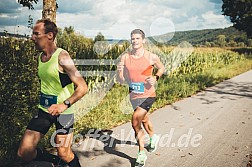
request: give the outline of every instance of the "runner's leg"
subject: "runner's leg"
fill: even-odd
[[[144,127],[146,131],[149,135],[151,137],[152,137],[154,133],[153,129],[153,125],[150,120],[149,117],[150,114],[148,112],[145,116],[143,121],[142,122]]]
[[[69,133],[71,134],[60,135],[56,135],[56,144],[58,144],[57,151],[58,149],[58,156],[63,160],[71,167],[81,167],[78,157],[73,153],[71,149],[71,145],[73,138],[73,133]]]
[[[138,107],[134,112],[132,118],[132,126],[135,132],[136,139],[139,145],[139,151],[144,150],[144,143],[143,139],[144,137],[144,132],[141,126],[143,120],[147,112],[147,111],[143,109],[140,107]]]
[[[36,148],[38,143],[42,137],[43,135],[39,132],[37,132],[32,130],[26,129],[25,133],[24,134],[17,152],[18,156],[24,160],[25,161],[31,161],[36,158],[37,154],[37,152]]]

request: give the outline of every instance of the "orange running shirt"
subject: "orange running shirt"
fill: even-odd
[[[151,53],[145,50],[144,55],[138,58],[132,57],[134,56],[129,53],[125,56],[125,63],[124,61],[126,76],[125,74],[125,78],[128,82],[130,89],[130,97],[131,99],[142,98],[155,97],[156,95],[154,86],[152,86],[148,83],[146,81],[147,78],[152,76],[153,68],[153,67],[150,60],[150,55]]]

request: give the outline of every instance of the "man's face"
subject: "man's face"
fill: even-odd
[[[33,29],[32,36],[31,38],[35,45],[36,49],[41,51],[45,46],[48,41],[47,34],[45,33],[44,24],[45,23],[37,23],[34,27]]]
[[[143,39],[141,34],[132,34],[131,37],[131,42],[133,49],[137,49],[143,47],[144,42],[145,44],[145,39]]]

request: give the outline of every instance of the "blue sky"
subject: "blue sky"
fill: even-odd
[[[222,28],[228,27],[232,25],[228,18],[224,17],[221,12],[222,0],[94,0],[75,0],[71,1],[67,0],[57,0],[58,5],[59,7],[57,11],[57,25],[62,28],[70,26],[73,26],[76,32],[87,37],[93,37],[100,31],[106,38],[123,39],[128,39],[130,31],[135,28],[140,28],[144,30],[147,36],[165,34],[163,33],[180,31],[205,29]],[[31,34],[31,30],[27,28],[29,15],[31,15],[34,20],[40,19],[42,10],[42,0],[39,0],[39,3],[34,5],[36,10],[30,10],[21,6],[14,0],[0,0],[0,31],[6,30],[10,33]]]

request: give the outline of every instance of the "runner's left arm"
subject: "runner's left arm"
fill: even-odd
[[[157,73],[154,75],[156,75],[160,77],[162,76],[165,70],[165,68],[162,62],[161,62],[159,57],[155,54],[153,54],[152,59],[152,61],[156,69],[157,68],[158,69]]]
[[[59,67],[61,71],[66,72],[71,80],[74,84],[75,86],[75,90],[73,94],[67,99],[64,100],[69,100],[70,104],[72,105],[85,95],[88,92],[88,88],[86,83],[79,71],[77,69],[72,59],[68,53],[69,52],[63,51],[62,51],[59,56]],[[58,115],[63,112],[67,109],[67,106],[63,103],[61,104],[52,105],[48,108],[48,112],[53,115]]]
[[[165,68],[162,62],[161,62],[159,57],[155,54],[151,54],[151,64],[153,64],[155,68],[157,68],[158,69],[156,73],[155,75],[154,73],[154,76],[147,78],[146,81],[152,85],[154,85],[157,80],[157,76],[158,78],[162,76],[165,70]]]

